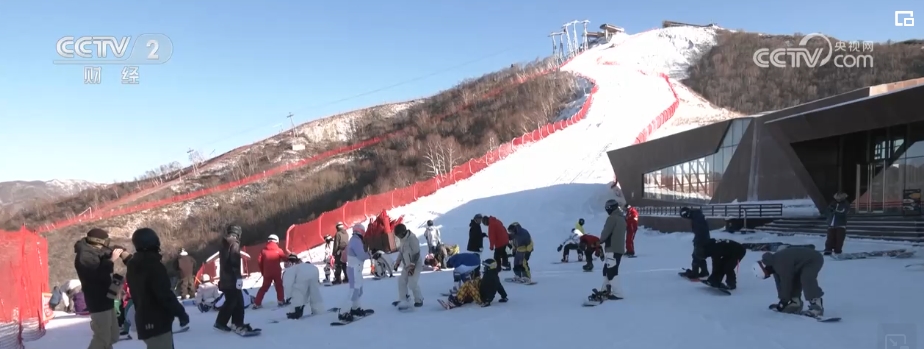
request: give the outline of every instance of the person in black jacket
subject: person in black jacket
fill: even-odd
[[[706,257],[711,258],[712,262],[712,273],[706,281],[707,284],[714,287],[732,290],[736,289],[737,279],[736,270],[740,262],[746,254],[746,248],[741,244],[733,240],[721,239],[709,239],[705,245],[704,249]],[[724,277],[725,284],[721,283]]]
[[[110,241],[108,232],[102,229],[94,228],[87,233],[86,237],[77,241],[74,247],[76,255],[74,265],[83,290],[85,304],[90,314],[92,337],[88,349],[113,349],[113,344],[118,341],[120,331],[117,314],[114,308],[115,301],[119,296],[123,279],[121,275],[113,274],[115,261],[121,258],[126,259],[130,256],[123,248],[116,246],[110,247]]]
[[[224,298],[224,302],[219,311],[214,326],[217,330],[225,332],[234,332],[241,335],[251,332],[259,331],[244,323],[245,308],[244,297],[242,289],[243,283],[241,267],[241,261],[240,238],[242,234],[242,228],[236,225],[232,225],[227,228],[225,237],[222,241],[222,248],[219,252],[220,273],[218,287]],[[227,326],[230,319],[231,326]]]
[[[470,223],[469,237],[467,244],[467,251],[480,255],[483,250],[483,239],[488,236],[483,232],[481,226],[483,218],[482,214],[476,214]]]
[[[172,326],[175,318],[179,319],[180,328],[188,326],[189,317],[183,306],[178,300],[170,287],[169,278],[167,271],[161,260],[160,241],[155,231],[149,228],[143,228],[135,231],[132,236],[132,242],[136,251],[127,264],[127,280],[131,289],[135,318],[133,323],[136,327],[139,339],[143,341],[148,349],[174,349]]]
[[[334,238],[332,251],[335,265],[333,284],[349,283],[349,277],[346,272],[346,262],[341,260],[343,256],[343,252],[347,247],[351,235],[347,233],[345,226],[341,221],[336,224],[336,233]]]
[[[687,269],[680,274],[685,277],[693,279],[701,278],[709,276],[708,267],[706,261],[705,247],[711,238],[708,224],[701,210],[682,207],[680,213],[681,217],[691,220],[691,227],[694,235],[693,242],[693,248],[691,269]]]

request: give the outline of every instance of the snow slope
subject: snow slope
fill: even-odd
[[[513,340],[519,348],[599,347],[604,348],[814,348],[868,348],[883,342],[874,329],[882,323],[921,324],[924,299],[918,295],[924,284],[919,271],[903,268],[908,260],[878,259],[828,262],[820,277],[829,314],[845,317],[843,322],[831,324],[814,323],[811,319],[773,313],[766,306],[777,301],[773,281],[751,278],[747,267],[759,258],[759,253],[748,252],[736,295],[729,297],[676,277],[675,272],[689,264],[692,234],[658,234],[642,230],[635,241],[640,258],[624,260],[619,273],[627,299],[593,308],[579,307],[591,289],[600,287],[599,261],[595,273],[581,273],[579,263],[552,265],[561,257],[555,250],[578,218],[585,218],[588,232],[597,233],[605,220],[601,204],[612,195],[608,185],[613,175],[604,152],[631,143],[641,129],[672,102],[673,96],[662,78],[640,74],[634,66],[600,65],[597,60],[619,50],[619,45],[633,39],[619,37],[616,46],[589,50],[564,68],[594,78],[600,88],[585,120],[526,147],[468,179],[389,213],[395,216],[403,214],[409,228],[421,235],[423,222],[431,218],[442,226],[442,237],[446,243],[466,244],[469,221],[476,212],[496,216],[507,224],[517,221],[531,231],[536,248],[530,263],[537,286],[505,284],[511,302],[484,308],[470,305],[447,312],[434,302],[453,285],[451,272],[424,272],[420,280],[426,305],[407,314],[398,313],[389,305],[397,296],[396,281],[366,279],[364,306],[379,311],[373,317],[340,329],[327,326],[334,314],[273,324],[269,321],[284,318],[284,312],[267,309],[247,312],[247,321],[265,330],[262,337],[244,339],[210,330],[215,314],[201,314],[189,307],[193,331],[176,335],[177,348],[202,348],[251,349],[257,346],[284,347],[296,343],[325,348],[352,348],[373,345],[384,348],[426,347],[438,342],[444,349],[483,348]],[[48,336],[27,345],[35,349],[56,349],[90,341],[87,319],[63,319],[50,322]],[[822,244],[816,237],[778,237],[767,234],[748,235],[745,242],[773,241]],[[327,306],[344,306],[347,296],[345,286],[321,288]],[[849,240],[845,252],[886,249],[904,245]],[[139,340],[117,345],[124,349],[144,348]],[[715,238],[743,239],[715,231]],[[271,290],[266,300],[274,300]]]

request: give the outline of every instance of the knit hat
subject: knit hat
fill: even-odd
[[[352,228],[353,232],[361,235],[365,234],[366,230],[364,226],[360,223],[356,223]]]
[[[109,246],[109,233],[105,230],[97,228],[94,228],[87,232],[86,237],[87,242],[93,244],[104,246]]]
[[[238,237],[242,236],[242,229],[240,226],[236,225],[229,225],[226,230],[226,234],[230,236],[231,235]]]

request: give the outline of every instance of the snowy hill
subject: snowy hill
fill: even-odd
[[[583,273],[578,263],[553,265],[562,255],[555,250],[579,218],[585,218],[587,232],[597,234],[605,219],[602,204],[613,195],[607,185],[613,176],[605,151],[631,144],[640,130],[675,100],[666,80],[638,71],[641,61],[656,72],[673,72],[689,58],[684,54],[646,54],[656,47],[676,47],[688,30],[687,42],[705,42],[704,28],[676,28],[616,37],[611,44],[589,50],[563,68],[595,79],[599,89],[586,119],[537,143],[520,147],[514,154],[469,178],[389,213],[393,216],[404,215],[407,226],[418,235],[423,233],[422,225],[430,218],[442,227],[443,241],[465,247],[470,219],[478,213],[496,216],[506,224],[516,221],[531,232],[536,247],[529,264],[538,285],[505,284],[511,302],[483,308],[471,305],[447,311],[434,302],[453,285],[451,272],[423,272],[420,280],[425,305],[408,314],[398,313],[389,303],[397,299],[396,279],[365,280],[363,306],[377,311],[376,315],[346,327],[332,328],[327,325],[336,318],[331,313],[296,321],[285,321],[284,311],[260,310],[247,312],[246,321],[264,330],[261,337],[243,339],[211,330],[215,313],[203,314],[188,306],[193,330],[175,337],[178,348],[220,347],[230,349],[249,349],[259,345],[276,347],[297,343],[334,349],[373,345],[385,348],[438,345],[446,349],[486,347],[499,342],[530,348],[561,348],[579,346],[607,348],[787,348],[867,348],[883,343],[874,330],[883,323],[920,325],[924,299],[918,295],[924,284],[917,271],[904,268],[908,260],[878,259],[827,262],[820,276],[828,314],[845,318],[841,323],[815,323],[812,319],[772,313],[766,307],[778,301],[773,281],[752,278],[749,268],[761,255],[750,251],[742,263],[738,288],[730,298],[679,278],[674,273],[689,266],[692,234],[659,234],[641,229],[635,243],[639,258],[623,259],[619,275],[627,298],[590,309],[579,306],[593,288],[601,287],[600,262],[593,273]],[[56,349],[90,341],[88,319],[82,318],[52,320],[48,327],[49,335],[28,345],[33,349]],[[732,235],[713,231],[713,237],[752,242],[812,243],[819,248],[823,242],[815,237],[781,237],[768,234]],[[680,90],[681,108],[692,120],[722,113]],[[345,285],[321,288],[326,307],[344,306],[348,296]],[[844,252],[890,249],[907,245],[850,239]],[[125,349],[144,348],[140,340],[118,344]],[[621,44],[638,46],[639,56],[632,56]],[[266,299],[274,299],[271,290]]]
[[[100,184],[81,180],[63,179],[56,179],[47,181],[16,181],[0,182],[0,211],[11,213],[16,211],[31,202],[47,200],[73,195],[83,190],[99,186]]]

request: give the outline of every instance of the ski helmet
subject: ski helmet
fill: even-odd
[[[279,242],[279,238],[277,235],[273,234],[272,234],[268,236],[268,242],[274,242],[278,243]]]
[[[769,278],[772,274],[771,273],[768,269],[763,263],[762,261],[757,261],[759,262],[754,263],[752,267],[752,271],[757,278],[760,279],[765,279]]]
[[[210,282],[210,276],[207,274],[203,274],[201,278],[201,281],[204,282]]]
[[[428,227],[432,227],[434,224],[435,223],[431,220],[428,220],[426,223],[426,224]]]
[[[344,223],[340,222],[338,222],[335,227],[338,231],[339,230],[345,229],[345,227]]]
[[[614,199],[610,199],[605,202],[605,210],[607,214],[611,214],[616,210],[618,209],[619,205],[619,203]]]
[[[521,225],[517,222],[512,222],[507,228],[508,232],[513,234],[517,233],[520,226]]]
[[[585,220],[583,218],[579,218],[578,223],[578,225],[583,226],[585,224]]]
[[[295,254],[294,253],[290,253],[287,258],[288,262],[295,264],[301,263],[302,262],[300,258]]]
[[[242,234],[242,229],[240,226],[236,225],[231,225],[227,227],[226,231],[226,235],[231,236],[236,236],[234,237],[240,238]]]
[[[482,264],[486,270],[492,270],[497,268],[497,262],[493,259],[487,259],[482,262]]]
[[[402,223],[403,224],[397,224],[393,229],[394,235],[398,237],[398,238],[402,238],[406,237],[409,232],[406,226]]]
[[[132,235],[132,239],[131,239],[136,251],[145,251],[156,252],[160,250],[161,243],[158,236],[154,230],[149,228],[142,228],[135,231]]]

